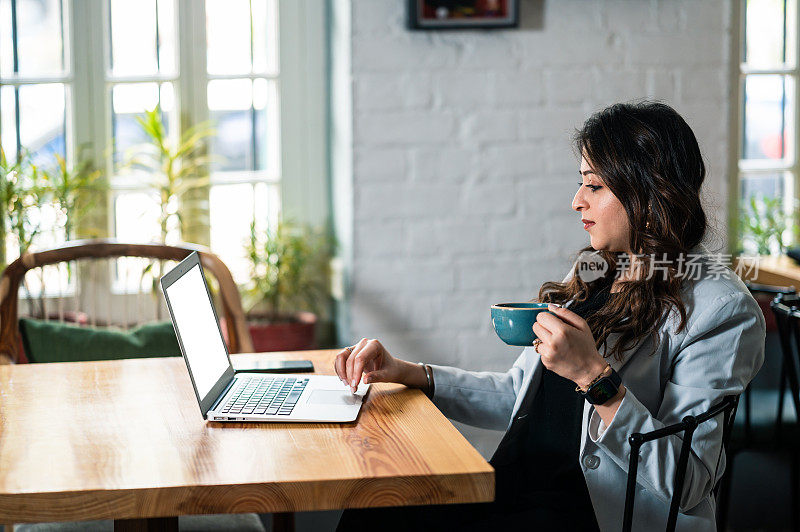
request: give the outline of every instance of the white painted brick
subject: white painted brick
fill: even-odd
[[[388,112],[361,113],[357,118],[354,129],[354,139],[356,143],[363,145],[397,143],[408,143],[442,142],[450,139],[455,129],[455,120],[451,114],[415,111],[407,112]]]
[[[534,175],[541,174],[544,166],[543,161],[542,144],[535,142],[528,142],[515,144],[510,143],[498,146],[493,146],[485,150],[484,154],[480,161],[481,171],[491,177],[515,175]]]
[[[540,179],[523,181],[517,184],[517,194],[520,199],[522,215],[540,214],[548,217],[557,216],[569,220],[573,219],[573,214],[576,221],[581,219],[571,207],[573,197],[578,188],[578,178],[576,170],[575,175],[562,175],[555,177],[551,177],[546,180]]]
[[[352,12],[353,16],[352,25],[354,34],[358,36],[369,35],[384,35],[388,33],[396,33],[403,30],[405,22],[405,11],[403,3],[395,0],[371,0],[364,2],[354,2]]]
[[[545,66],[592,67],[599,65],[607,66],[622,65],[624,60],[623,48],[624,42],[618,33],[594,30],[589,32],[571,31],[565,35],[556,34],[552,32],[530,33],[524,34],[521,38],[521,67],[527,69]]]
[[[591,82],[587,78],[587,74],[585,70],[577,69],[560,69],[546,72],[544,76],[545,92],[548,103],[558,104],[578,104],[587,99]]]
[[[522,138],[526,140],[535,139],[555,139],[569,143],[575,129],[580,128],[589,115],[578,106],[548,106],[539,108],[523,110],[520,114],[520,128]]]
[[[354,171],[357,184],[381,181],[390,181],[398,183],[409,179],[407,162],[408,154],[407,150],[392,148],[384,148],[373,147],[366,149],[359,149],[354,152]]]
[[[601,14],[603,7],[603,3],[596,0],[582,0],[570,2],[566,1],[543,2],[544,11],[543,16],[543,24],[545,31],[551,34],[560,35],[566,37],[558,40],[568,40],[589,33],[595,32],[600,29],[602,19]]]
[[[412,152],[412,173],[414,181],[429,181],[440,182],[449,181],[458,182],[463,181],[470,175],[475,172],[477,155],[475,149],[446,146],[430,148],[424,146],[416,149]]]
[[[677,78],[676,73],[670,70],[655,68],[649,68],[647,71],[647,78],[646,93],[648,98],[653,99],[657,99],[669,102],[674,101],[677,97]]]
[[[433,90],[435,102],[438,107],[459,109],[469,109],[479,106],[490,104],[494,99],[490,78],[485,72],[463,71],[447,71],[434,74],[433,79]]]
[[[521,51],[519,44],[519,40],[513,32],[488,32],[484,34],[460,33],[453,36],[447,35],[441,35],[442,40],[446,42],[449,38],[456,39],[461,49],[458,65],[460,70],[481,69],[517,68],[520,62]]]
[[[640,32],[652,32],[656,30],[658,26],[655,12],[653,8],[653,2],[638,0],[604,0],[601,11],[601,27],[614,32],[627,33],[634,29]]]
[[[646,81],[647,75],[645,71],[641,70],[604,70],[598,69],[594,71],[594,77],[595,96],[599,107],[604,107],[613,103],[622,102],[644,98],[646,93]]]
[[[430,106],[432,100],[432,92],[430,74],[409,74],[399,75],[391,73],[370,73],[360,77],[355,86],[354,104],[357,111],[364,110],[380,109],[385,111],[403,108],[414,108]]]
[[[401,220],[382,220],[380,221],[368,221],[358,224],[354,227],[354,239],[364,257],[377,257],[396,256],[404,251],[403,244],[406,238],[405,221]]]
[[[445,215],[445,222],[418,220],[409,222],[407,251],[412,256],[425,256],[454,257],[462,255],[472,255],[485,253],[488,248],[488,238],[483,221],[456,220]]]
[[[688,32],[707,33],[717,33],[722,31],[726,26],[727,19],[726,14],[732,10],[728,2],[715,0],[707,0],[701,1],[689,0],[683,2],[684,18],[684,30]]]
[[[660,31],[668,33],[675,33],[685,27],[685,10],[682,9],[682,4],[673,0],[657,0],[656,10],[657,26]]]
[[[546,170],[549,175],[557,175],[574,173],[576,181],[578,178],[578,173],[580,166],[580,159],[574,150],[570,139],[556,141],[546,143],[544,148],[546,156]],[[578,128],[582,125],[578,123]]]
[[[355,36],[352,40],[352,64],[353,72],[357,74],[369,71],[430,70],[455,66],[458,53],[458,46],[442,44],[432,48],[432,35],[428,32],[405,32],[397,34],[377,36]]]
[[[474,333],[483,328],[490,319],[490,306],[496,302],[488,295],[470,292],[444,296],[442,306],[444,311],[440,317],[439,322],[440,326],[450,328],[463,330]]]
[[[366,221],[378,218],[407,217],[433,217],[440,216],[442,212],[453,212],[458,203],[459,188],[452,185],[433,185],[421,184],[409,185],[380,183],[376,184],[362,185],[357,192],[354,217],[356,221]]]
[[[525,105],[532,105],[539,104],[542,99],[542,85],[543,83],[541,73],[537,71],[513,72],[508,72],[504,71],[494,75],[495,90],[497,101],[497,105],[501,107],[512,107],[519,108],[520,104]]]
[[[518,117],[519,113],[515,111],[486,110],[477,112],[469,115],[463,119],[460,136],[470,142],[488,142],[497,143],[503,141],[512,141],[518,139]]]
[[[513,185],[508,183],[495,184],[491,183],[488,184],[480,183],[465,188],[464,193],[464,202],[461,211],[471,216],[479,215],[500,216],[514,212],[516,205],[515,191]]]
[[[490,246],[490,250],[494,252],[514,252],[528,250],[551,242],[552,235],[543,232],[538,228],[543,220],[533,216],[526,218],[515,218],[509,219],[505,218],[491,221],[488,228]]]
[[[627,34],[623,36],[627,44],[625,48],[625,55],[626,63],[633,66],[651,66],[655,65],[670,66],[702,66],[721,65],[726,63],[726,53],[723,48],[724,36],[717,33],[698,33],[690,38],[684,35],[676,36],[660,34]]]
[[[457,287],[461,290],[516,288],[521,287],[521,264],[517,260],[493,258],[488,256],[480,260],[467,259],[460,261],[456,264],[457,276]]]
[[[687,101],[718,100],[720,94],[725,94],[728,81],[726,76],[723,70],[708,69],[680,71],[680,97],[682,101]]]

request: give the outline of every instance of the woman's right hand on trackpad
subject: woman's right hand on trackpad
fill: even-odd
[[[427,382],[424,370],[421,366],[393,357],[377,339],[370,339],[362,338],[359,342],[352,346],[342,349],[336,356],[334,363],[336,373],[345,385],[354,393],[363,377],[363,383],[386,382],[392,382],[404,384],[411,387],[423,388]]]

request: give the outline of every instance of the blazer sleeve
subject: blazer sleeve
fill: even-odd
[[[599,415],[593,410],[589,425],[589,437],[624,470],[628,469],[629,451],[628,436],[633,432],[645,433],[679,422],[687,415],[697,415],[707,410],[727,395],[740,395],[760,368],[764,358],[765,324],[763,315],[751,296],[743,291],[724,295],[711,302],[690,328],[673,358],[671,375],[666,383],[658,412],[653,416],[628,388],[611,423],[598,435]],[[722,424],[720,415],[699,425],[694,434],[680,507],[680,511],[688,511],[698,504],[710,493],[724,469],[722,457]],[[637,482],[666,502],[672,498],[674,476],[683,439],[676,435],[643,444]]]
[[[432,400],[446,417],[471,425],[483,428],[498,430],[505,430],[511,417],[514,405],[524,377],[524,371],[527,348],[517,359],[507,372],[474,372],[448,366],[430,365],[434,374],[435,391]]]

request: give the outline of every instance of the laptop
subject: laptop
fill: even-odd
[[[237,373],[232,366],[197,252],[192,252],[189,256],[161,278],[161,285],[180,348],[204,419],[212,421],[235,422],[350,422],[355,420],[370,385],[361,383],[354,394],[335,376],[292,374]]]

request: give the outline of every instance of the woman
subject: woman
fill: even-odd
[[[559,304],[540,314],[532,328],[539,341],[525,349],[507,373],[471,372],[451,367],[412,364],[391,356],[378,340],[363,340],[337,354],[335,369],[346,385],[368,382],[397,382],[426,390],[445,416],[470,424],[507,431],[491,461],[496,471],[496,501],[484,504],[347,511],[338,528],[346,531],[362,523],[401,523],[403,528],[434,529],[461,523],[461,527],[507,526],[509,530],[589,529],[618,530],[622,527],[630,433],[650,431],[679,421],[686,415],[701,413],[727,395],[741,393],[762,365],[765,333],[764,316],[740,279],[732,272],[703,253],[701,241],[708,229],[699,194],[706,172],[696,139],[686,122],[669,105],[647,102],[637,104],[616,104],[592,116],[576,134],[575,146],[581,157],[579,187],[572,204],[589,234],[590,244],[562,282],[545,282],[538,294],[539,301]],[[713,487],[724,471],[721,423],[716,418],[699,426],[695,433],[678,520],[679,530],[715,530]],[[681,440],[675,436],[642,446],[633,527],[652,531],[665,526]],[[598,279],[589,278],[581,267],[587,255],[608,268]],[[602,386],[589,387],[601,379]]]

